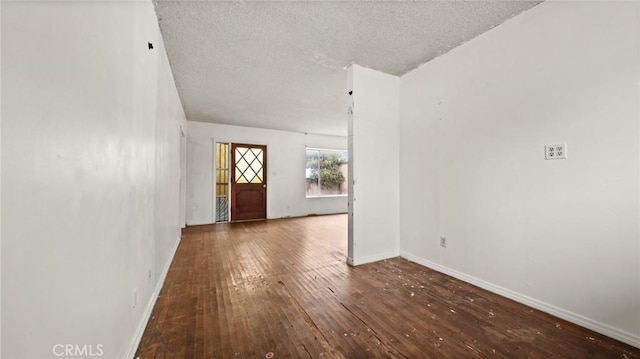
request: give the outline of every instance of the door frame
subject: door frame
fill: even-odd
[[[230,172],[230,198],[229,205],[230,215],[229,213],[230,222],[258,220],[263,220],[268,218],[268,146],[267,144],[258,143],[234,142],[230,142],[230,165],[231,163]],[[264,192],[265,199],[264,200],[264,218],[251,219],[245,220],[237,220],[233,218],[233,208],[236,203],[235,192],[236,181],[235,176],[236,165],[235,152],[235,146],[258,147],[263,147],[263,174],[262,183],[265,189]]]
[[[212,170],[211,175],[213,185],[212,190],[212,223],[226,223],[231,221],[221,222],[217,220],[217,164],[217,143],[224,143],[229,145],[229,151],[228,158],[229,164],[231,161],[231,149],[232,141],[224,140],[218,140],[212,137],[213,145],[212,143],[213,151]],[[230,167],[227,181],[228,179],[229,187],[227,193],[228,200],[229,205],[227,207],[227,218],[231,219],[231,185],[231,169]]]
[[[180,158],[179,161],[179,208],[179,224],[182,229],[186,228],[186,178],[187,156],[187,135],[183,126],[184,125],[180,125],[179,142],[180,146],[179,153]]]

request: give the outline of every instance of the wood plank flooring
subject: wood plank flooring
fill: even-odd
[[[640,350],[535,310],[401,258],[396,258],[353,268],[345,265],[347,221],[346,214],[194,227],[186,229],[136,355],[141,358],[460,358],[603,358],[640,359]]]

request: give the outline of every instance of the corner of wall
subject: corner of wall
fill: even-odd
[[[399,78],[354,64],[348,70],[349,84],[352,94],[352,113],[349,117],[349,134],[350,156],[352,163],[350,177],[352,181],[349,196],[350,221],[349,226],[349,255],[356,265],[387,258],[398,255],[400,230],[399,223],[399,125]],[[381,176],[381,168],[385,169],[385,175]]]
[[[401,255],[407,258],[636,346],[640,335],[640,129],[639,125],[640,33],[640,5],[636,2],[579,2],[547,1],[403,76],[401,106],[401,196],[402,232]],[[544,158],[544,144],[568,142],[569,159],[549,162]],[[448,236],[447,249],[439,246],[439,235]],[[541,178],[553,178],[554,186],[548,186]],[[494,148],[509,149],[496,155]]]
[[[170,252],[170,260],[165,264],[162,272],[159,277],[154,290],[148,301],[142,316],[141,317],[130,346],[126,358],[134,358],[136,352],[140,344],[142,337],[150,319],[153,309],[154,308],[165,281],[173,259],[174,258],[182,238],[178,237],[173,248]]]

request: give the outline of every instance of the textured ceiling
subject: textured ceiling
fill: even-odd
[[[465,42],[538,3],[527,1],[383,1],[303,1],[283,2],[261,1],[160,1],[156,2],[156,11],[179,93],[189,120],[303,132],[347,136],[346,67],[353,63],[395,75],[401,75]]]

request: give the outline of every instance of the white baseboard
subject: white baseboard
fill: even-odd
[[[170,267],[175,255],[181,240],[180,236],[171,252],[172,253],[160,276],[155,289],[150,298],[140,321],[134,338],[130,347],[128,355],[125,357],[128,359],[134,358],[136,352],[153,310],[160,292],[163,286]]]
[[[354,261],[352,257],[347,257],[346,259],[346,263],[350,266],[355,266]]]
[[[206,225],[215,224],[215,222],[207,221],[208,220],[198,221],[197,221],[190,220],[186,221],[186,226],[191,226]]]
[[[405,252],[401,252],[400,256],[406,259],[443,273],[497,294],[560,318],[607,336],[638,348],[640,348],[640,336],[617,329],[610,326],[552,305],[502,287],[472,276],[457,271],[433,262],[413,255]]]
[[[355,258],[347,257],[347,263],[352,266],[356,266],[364,264],[371,263],[387,259],[394,258],[399,256],[399,252],[395,251],[391,252],[381,253],[369,256],[354,256]]]

